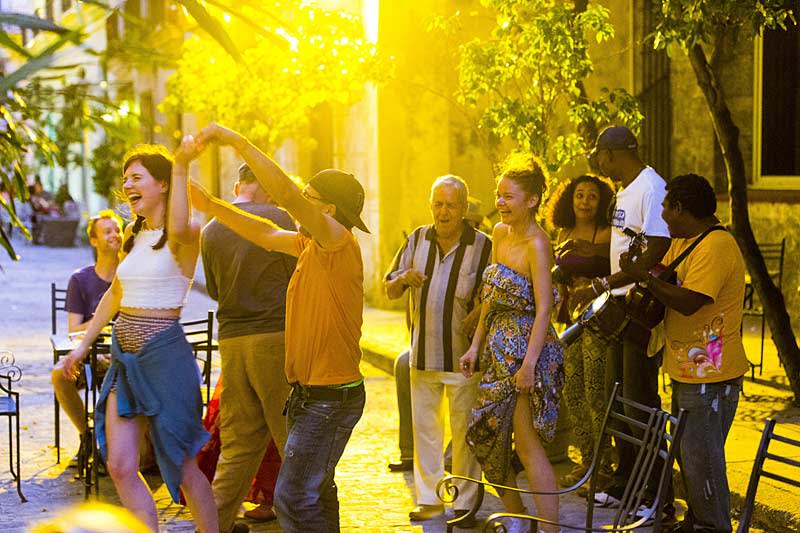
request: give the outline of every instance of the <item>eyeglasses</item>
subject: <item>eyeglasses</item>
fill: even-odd
[[[319,202],[324,202],[323,198],[319,196],[315,196],[309,193],[307,185],[301,192],[302,196],[310,200],[315,200]]]

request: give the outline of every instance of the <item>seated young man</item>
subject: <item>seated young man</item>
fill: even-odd
[[[87,229],[90,245],[94,248],[96,255],[96,262],[74,272],[69,279],[65,306],[68,314],[68,331],[72,333],[84,330],[91,319],[100,300],[113,280],[119,261],[118,257],[121,245],[122,220],[111,210],[103,210],[89,221]],[[85,447],[86,421],[84,415],[84,407],[79,391],[87,383],[83,373],[76,382],[68,380],[62,373],[62,358],[53,369],[51,377],[56,397],[67,415],[81,435],[81,447]],[[108,365],[108,360],[101,356],[100,361],[100,371],[96,379],[101,380]],[[77,466],[79,454],[70,462],[70,466]]]

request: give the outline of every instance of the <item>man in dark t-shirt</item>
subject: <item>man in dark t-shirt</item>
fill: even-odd
[[[122,220],[112,210],[103,210],[96,216],[90,219],[87,228],[90,245],[95,249],[97,258],[95,264],[87,266],[74,272],[69,279],[65,305],[68,315],[68,333],[84,331],[92,317],[97,306],[114,278],[119,261],[119,253],[121,245]],[[66,413],[81,435],[81,447],[86,446],[86,421],[84,417],[84,407],[78,390],[85,381],[85,377],[77,382],[68,380],[62,373],[62,358],[54,367],[51,377],[56,397]],[[101,366],[107,367],[108,362],[99,358]],[[70,466],[77,466],[77,456],[71,461]],[[103,378],[98,372],[97,380]]]
[[[201,249],[208,294],[218,302],[219,343],[224,384],[220,397],[220,430],[221,452],[213,484],[221,531],[229,531],[233,527],[237,513],[263,458],[271,436],[282,456],[287,436],[286,423],[281,411],[290,389],[284,373],[285,352],[284,341],[286,294],[288,283],[296,264],[296,258],[281,253],[267,251],[243,238],[213,219],[202,231]],[[288,213],[274,205],[247,165],[241,165],[234,189],[236,208],[270,220],[284,229],[295,230],[295,225]],[[247,514],[253,518],[275,518],[269,501],[257,509],[260,515]]]

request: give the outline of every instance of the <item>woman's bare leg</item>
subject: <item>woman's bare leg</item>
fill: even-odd
[[[108,397],[106,405],[106,430],[108,454],[107,467],[109,474],[113,481],[123,506],[129,510],[153,531],[158,532],[158,520],[155,504],[148,486],[139,472],[138,463],[139,444],[146,422],[144,417],[124,418],[118,415],[116,393],[111,392]]]
[[[557,487],[554,470],[547,456],[543,446],[533,426],[528,395],[520,394],[515,408],[513,423],[515,438],[516,450],[525,469],[531,489],[539,491],[557,491]],[[533,497],[538,516],[555,522],[559,521],[559,503],[557,495],[535,495]],[[560,530],[557,526],[541,524],[540,528],[542,532],[555,533]]]
[[[526,513],[527,511],[523,504],[519,493],[512,491],[505,491],[500,497],[506,511],[519,514]],[[512,470],[509,475],[504,484],[509,487],[517,487],[516,477]]]
[[[191,457],[183,463],[181,486],[184,492],[188,506],[197,525],[197,532],[202,533],[219,533],[217,509],[210,484],[204,474],[200,471],[195,458]]]

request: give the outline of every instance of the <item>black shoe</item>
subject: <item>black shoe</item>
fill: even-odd
[[[90,451],[88,448],[90,444],[88,441],[88,438],[86,434],[80,435],[80,442],[79,449],[77,453],[70,461],[67,468],[80,468],[82,465],[81,461],[83,460]]]
[[[102,460],[98,453],[97,461],[96,465],[97,475],[101,477],[107,477],[108,473],[106,465]]]
[[[67,468],[74,469],[74,468],[78,468],[80,460],[80,452],[79,450],[79,454],[75,455],[69,462]]]
[[[471,529],[477,526],[478,522],[474,516],[467,519],[460,520],[456,523],[451,524],[459,528],[464,529]],[[456,520],[461,518],[469,514],[470,510],[454,510],[454,515]]]
[[[392,472],[404,472],[413,470],[413,461],[410,459],[402,459],[396,463],[388,463],[388,469]]]
[[[240,522],[236,522],[232,528],[229,533],[249,533],[250,530],[248,525],[246,523]]]

